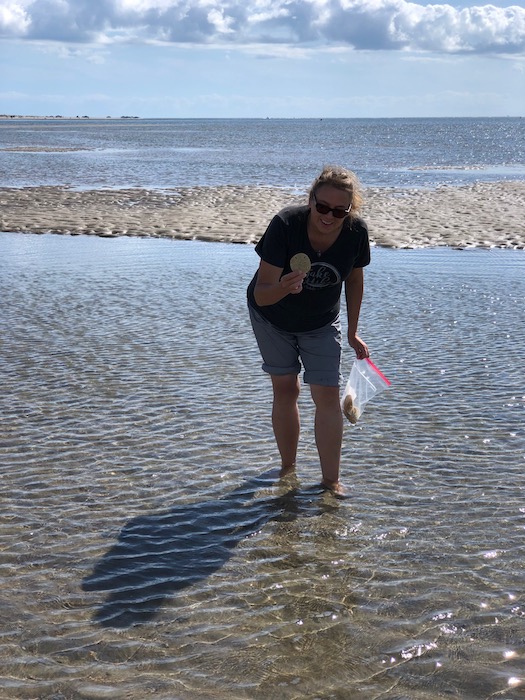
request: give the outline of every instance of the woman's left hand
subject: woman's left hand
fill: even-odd
[[[354,350],[356,354],[357,359],[364,359],[369,357],[370,355],[368,348],[365,342],[361,340],[359,336],[349,334],[348,340],[350,345]]]

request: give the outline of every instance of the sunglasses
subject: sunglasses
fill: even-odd
[[[348,215],[351,209],[351,204],[348,209],[336,208],[331,208],[324,204],[318,203],[314,193],[313,198],[317,212],[323,215],[325,215],[331,212],[335,218],[341,219]]]

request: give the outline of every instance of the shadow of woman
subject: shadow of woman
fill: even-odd
[[[177,506],[163,512],[136,517],[124,526],[116,543],[95,565],[92,573],[82,581],[83,591],[109,591],[108,597],[94,615],[95,621],[105,627],[125,628],[152,620],[166,597],[210,576],[226,563],[241,540],[257,531],[270,520],[291,520],[297,518],[301,506],[296,497],[297,489],[291,489],[283,495],[253,500],[258,489],[272,485],[277,477],[276,471],[272,470],[247,481],[234,491],[222,498]]]

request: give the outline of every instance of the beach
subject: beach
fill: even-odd
[[[155,190],[141,188],[81,190],[60,186],[0,188],[1,232],[48,233],[79,235],[150,237],[250,244],[259,239],[272,216],[284,206],[305,203],[306,195],[293,190],[251,185],[226,185],[213,187],[202,186]],[[368,224],[372,244],[381,247],[405,249],[429,247],[525,249],[525,227],[522,220],[525,207],[525,181],[502,181],[498,182],[477,182],[457,187],[442,186],[431,189],[365,188],[362,215]]]
[[[0,537],[2,639],[0,699],[55,698],[193,700],[410,697],[414,700],[523,698],[523,667],[524,387],[525,205],[524,119],[292,120],[0,120],[2,175],[0,193],[0,462],[5,465]],[[366,276],[359,331],[392,386],[371,400],[357,423],[344,422],[341,475],[350,498],[336,499],[319,488],[320,468],[315,439],[315,406],[301,376],[301,428],[296,473],[281,480],[271,418],[271,381],[264,371],[246,307],[246,289],[259,263],[253,245],[282,206],[306,203],[306,191],[324,162],[352,166],[364,188],[363,214],[374,248]],[[341,372],[347,378],[356,354],[344,342]]]
[[[246,287],[258,263],[252,245],[122,236],[118,237],[0,234],[0,414],[0,461],[5,465],[0,533],[2,600],[1,699],[68,698],[131,700],[254,700],[312,698],[463,698],[523,698],[523,663],[524,389],[523,376],[525,260],[522,250],[375,249],[367,272],[361,327],[375,361],[393,385],[368,403],[356,426],[345,421],[342,475],[351,497],[340,501],[318,489],[320,470],[313,432],[314,412],[307,386],[301,390],[301,435],[296,476],[277,480],[279,460],[271,427],[271,384],[263,371],[246,308]],[[344,348],[344,376],[350,371],[352,352]],[[163,212],[152,204],[142,212]]]

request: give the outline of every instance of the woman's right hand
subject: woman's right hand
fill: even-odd
[[[299,294],[302,290],[302,284],[306,274],[300,271],[291,272],[282,276],[283,269],[269,264],[261,259],[254,291],[254,297],[257,305],[262,306],[272,305],[280,301],[289,294]]]
[[[283,290],[287,293],[294,294],[299,294],[302,290],[302,284],[306,276],[304,272],[299,271],[291,272],[282,276],[280,280],[280,285]]]

